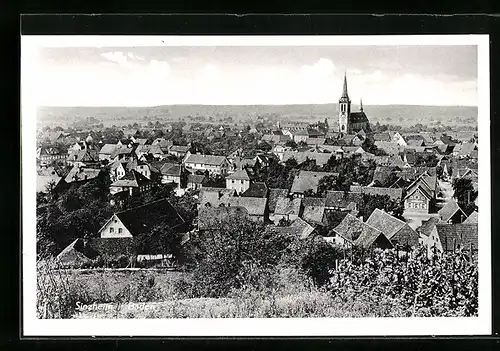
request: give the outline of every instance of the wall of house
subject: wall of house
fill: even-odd
[[[429,213],[429,208],[430,202],[428,198],[419,190],[417,190],[409,197],[404,201],[405,209],[406,210],[410,212],[427,213]]]
[[[132,237],[131,233],[129,231],[123,224],[115,214],[110,221],[103,227],[100,233],[100,237],[103,238],[115,238]]]
[[[181,179],[180,181],[180,176],[164,175],[163,175],[161,179],[161,183],[164,184],[172,183],[176,183],[178,188],[180,189],[180,185]]]
[[[226,179],[226,188],[228,189],[232,189],[236,190],[239,194],[242,193],[247,190],[250,186],[250,181],[248,180],[228,179]]]

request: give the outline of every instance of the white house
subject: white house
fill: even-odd
[[[226,156],[206,155],[194,154],[190,154],[184,159],[183,163],[186,168],[195,171],[207,171],[212,174],[217,174],[226,175],[228,168],[228,162]]]
[[[244,169],[240,169],[235,172],[226,178],[226,188],[228,189],[232,189],[236,190],[237,193],[240,194],[246,191],[250,186],[250,179],[246,170]]]

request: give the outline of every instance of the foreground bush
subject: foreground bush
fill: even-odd
[[[425,248],[419,248],[406,258],[398,258],[394,250],[376,251],[363,260],[341,260],[338,265],[338,269],[333,271],[330,283],[328,287],[335,299],[344,303],[357,303],[362,299],[366,299],[377,304],[391,304],[398,307],[403,316],[476,316],[478,311],[478,270],[476,264],[469,261],[469,257],[463,252],[449,253],[428,260]]]

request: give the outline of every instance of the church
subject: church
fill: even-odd
[[[339,100],[339,123],[338,132],[345,134],[353,134],[363,130],[366,132],[370,132],[370,127],[368,119],[366,115],[363,110],[362,100],[360,103],[360,112],[351,112],[351,101],[348,95],[347,86],[347,79],[345,73],[344,78],[343,89],[341,98]]]

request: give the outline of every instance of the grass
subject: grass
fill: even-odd
[[[325,317],[334,318],[357,317],[381,317],[377,312],[385,308],[387,313],[382,316],[403,316],[402,311],[398,311],[394,306],[388,303],[384,306],[363,303],[345,304],[335,300],[327,292],[312,291],[292,295],[276,296],[262,296],[258,294],[251,296],[232,298],[198,298],[149,303],[143,306],[139,305],[107,305],[108,310],[78,312],[73,316],[78,319],[99,318],[136,318],[140,319],[149,318],[309,318],[314,317],[318,318]]]
[[[265,290],[245,289],[233,291],[227,298],[186,298],[181,283],[189,279],[189,274],[180,272],[142,271],[108,271],[50,270],[49,266],[39,267],[38,294],[39,318],[195,318],[272,318],[337,317],[400,316],[405,314],[388,301],[382,303],[361,298],[356,301],[340,301],[333,298],[331,294],[299,281],[293,272],[283,272],[281,278],[284,282],[278,290]]]

